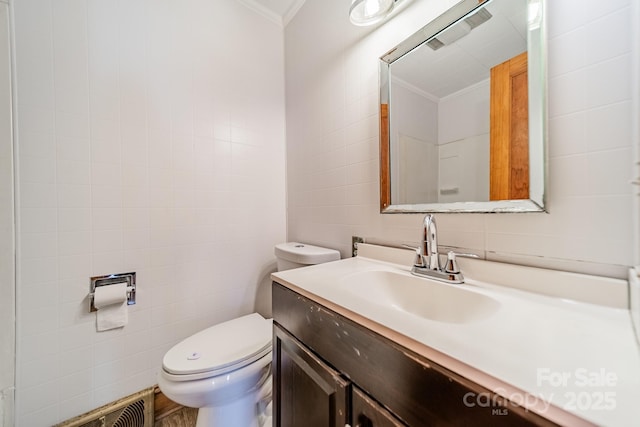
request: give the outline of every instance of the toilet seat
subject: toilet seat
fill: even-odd
[[[193,335],[177,344],[168,351],[163,358],[162,375],[173,381],[188,381],[217,376],[242,368],[255,362],[271,352],[272,346],[272,320],[264,318],[255,312],[211,327]]]

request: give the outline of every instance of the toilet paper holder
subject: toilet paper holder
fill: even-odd
[[[102,286],[105,286],[127,282],[127,305],[134,305],[136,302],[136,273],[134,272],[127,273],[115,274],[101,276],[95,276],[90,278],[90,291],[89,295],[90,301],[90,312],[98,311],[97,310],[94,305],[95,288]]]

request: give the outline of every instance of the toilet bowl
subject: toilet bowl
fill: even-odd
[[[262,384],[266,381],[270,374],[272,323],[256,313],[244,316],[211,327],[189,337],[170,349],[164,356],[162,369],[158,377],[158,386],[169,399],[185,406],[199,408],[197,426],[237,426],[258,427],[254,406],[259,399],[258,393]]]
[[[172,347],[164,356],[161,370],[158,375],[158,384],[163,393],[170,399],[184,406],[199,408],[196,427],[271,427],[270,411],[271,389],[272,333],[272,321],[255,312],[208,328],[189,337]],[[332,261],[340,259],[339,251],[293,242],[278,244],[274,249],[279,271]]]

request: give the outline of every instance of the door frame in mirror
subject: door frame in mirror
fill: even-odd
[[[529,54],[529,110],[535,113],[529,116],[529,139],[538,143],[529,144],[530,172],[530,198],[521,200],[478,201],[462,202],[410,204],[392,204],[391,193],[390,140],[390,68],[391,64],[474,11],[487,5],[491,0],[462,0],[379,58],[380,111],[380,213],[488,213],[547,212],[545,193],[548,180],[547,144],[546,65],[546,37],[545,0],[529,0],[529,13],[532,14],[533,4],[537,5],[535,17],[529,17],[529,27],[527,39],[527,50]]]

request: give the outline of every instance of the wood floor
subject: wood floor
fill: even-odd
[[[154,427],[195,427],[196,423],[197,413],[197,409],[184,407],[158,420],[154,423]]]
[[[154,427],[195,427],[196,423],[197,415],[198,410],[194,408],[184,407],[172,401],[163,394],[157,385],[154,391]]]

